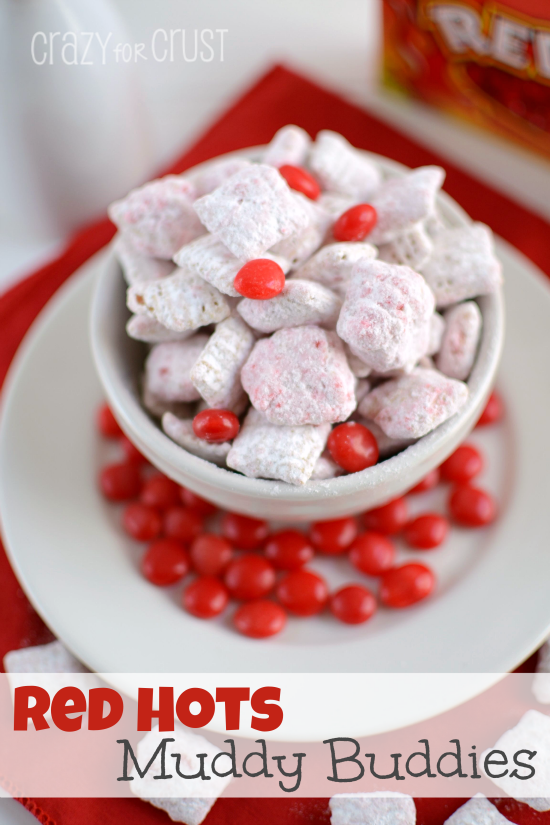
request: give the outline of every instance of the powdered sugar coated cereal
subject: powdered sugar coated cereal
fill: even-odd
[[[394,439],[411,438],[420,438],[441,424],[461,409],[468,399],[468,388],[465,383],[451,379],[436,370],[415,368],[411,373],[388,381],[377,387],[364,398],[359,407],[359,413],[366,418],[375,421],[387,435]]]
[[[332,460],[332,459],[326,450],[317,460],[309,480],[311,482],[331,479],[339,476],[343,474],[344,470]]]
[[[510,822],[505,817],[501,815],[497,808],[484,797],[480,795],[477,795],[462,806],[450,817],[446,820],[445,825],[506,825]]]
[[[148,257],[137,252],[127,238],[119,232],[113,244],[113,250],[123,272],[124,277],[128,285],[139,284],[165,277],[172,274],[175,268],[172,262],[162,259]]]
[[[267,147],[261,162],[278,168],[284,165],[302,166],[305,164],[311,143],[311,139],[305,130],[293,125],[288,125],[278,130]]]
[[[335,192],[360,201],[370,199],[380,185],[381,177],[378,167],[369,159],[352,146],[340,135],[332,131],[324,130],[319,132],[311,151],[310,166],[324,188],[330,192]]]
[[[382,261],[365,259],[358,261],[353,268],[351,280],[337,325],[338,335],[348,343],[353,352],[374,370],[383,373],[393,369],[410,369],[429,348],[431,318],[434,308],[434,297],[422,276],[407,267],[388,264]]]
[[[494,253],[492,232],[488,227],[480,223],[475,223],[470,226],[443,230],[435,237],[433,253],[422,271],[435,296],[438,307],[446,307],[457,302],[494,292],[502,283],[501,266]]]
[[[308,324],[317,324],[331,327],[335,325],[341,306],[341,300],[327,288],[315,282],[297,279],[289,279],[280,294],[268,300],[243,299],[237,306],[237,311],[252,328],[264,333],[270,333],[282,328],[300,326]]]
[[[249,355],[255,342],[255,338],[249,328],[237,317],[229,317],[216,326],[215,330],[191,370],[191,380],[204,400],[212,407],[223,409],[233,409],[243,394],[240,376],[241,369]]]
[[[223,792],[232,778],[212,775],[210,781],[204,782],[201,778],[181,780],[174,769],[172,779],[163,780],[161,789],[154,778],[161,773],[161,758],[160,753],[145,776],[141,778],[133,767],[131,773],[133,780],[129,787],[135,795],[144,800],[165,811],[173,821],[180,822],[186,825],[200,825],[206,817],[217,799]],[[196,754],[206,754],[206,764],[210,764],[221,751],[204,737],[189,732],[176,721],[173,733],[167,735],[176,741],[168,743],[167,754],[177,753],[181,757],[175,764],[182,774],[190,776],[200,773],[201,763]],[[139,741],[137,748],[137,760],[140,765],[146,765],[154,754],[166,734],[159,732],[158,724]],[[155,796],[161,792],[162,798]]]
[[[329,244],[321,249],[295,273],[297,277],[318,282],[344,297],[348,288],[353,267],[358,261],[377,258],[377,249],[370,244],[359,242],[343,242]]]
[[[192,330],[178,332],[168,329],[161,324],[154,318],[148,315],[134,315],[127,321],[126,330],[128,336],[134,339],[148,343],[160,343],[168,341],[184,340],[194,334]]]
[[[193,207],[193,203],[196,193],[194,186],[182,177],[171,175],[147,184],[130,192],[127,197],[111,204],[108,211],[111,219],[139,253],[153,257],[170,259],[181,246],[204,233],[204,229]]]
[[[248,159],[237,157],[220,160],[208,166],[209,167],[193,177],[192,181],[195,187],[197,198],[210,193],[232,176],[243,169],[251,165]]]
[[[180,418],[187,418],[192,415],[192,404],[187,402],[169,401],[158,396],[149,389],[145,381],[145,374],[142,380],[142,391],[141,398],[143,406],[152,417],[160,419],[166,412],[170,412]]]
[[[384,183],[371,201],[377,213],[377,223],[367,240],[377,245],[389,243],[404,233],[412,231],[418,223],[434,212],[436,195],[445,178],[445,171],[437,166],[419,167],[403,176],[391,178]]]
[[[439,313],[434,312],[431,318],[430,325],[430,333],[428,349],[425,356],[430,356],[434,355],[439,351],[445,330],[445,320]]]
[[[159,281],[149,282],[140,286],[136,285],[129,288],[127,294],[127,304],[129,309],[136,314],[147,314],[158,321],[161,325],[171,330],[180,331],[192,330],[213,323],[217,323],[230,315],[230,307],[225,297],[214,287],[207,283],[203,279],[184,270],[178,269],[174,274]]]
[[[305,229],[274,245],[270,251],[275,255],[281,256],[289,261],[291,270],[296,268],[310,257],[322,244],[332,223],[332,217],[316,203],[299,193],[295,193],[295,197],[298,199],[310,216],[310,223]]]
[[[227,465],[249,477],[275,479],[296,485],[303,485],[311,477],[317,461],[324,449],[331,428],[329,424],[296,426],[278,426],[270,423],[262,413],[251,407],[227,457]]]
[[[329,213],[334,220],[357,203],[357,199],[334,192],[322,192],[316,202],[319,206]]]
[[[482,317],[478,305],[473,301],[469,301],[454,306],[444,314],[446,327],[436,361],[437,368],[449,377],[461,380],[466,380],[470,374],[475,358],[480,337],[482,324]]]
[[[193,432],[193,419],[181,419],[167,410],[162,417],[162,427],[165,434],[180,446],[189,452],[205,460],[210,461],[220,466],[225,466],[226,460],[230,447],[230,442],[210,443],[197,437]]]
[[[314,326],[303,326],[279,330],[270,337],[257,342],[242,370],[241,379],[254,407],[265,413],[268,420],[274,424],[293,426],[328,423],[346,420],[355,408],[355,379],[348,366],[342,344],[335,333],[326,331]]]
[[[233,285],[236,276],[243,264],[240,260],[236,258],[226,246],[213,235],[208,234],[181,248],[173,258],[185,272],[198,276],[213,286],[221,292],[232,297],[241,297]],[[282,257],[266,252],[260,257],[272,260],[279,264],[286,274],[291,264]]]
[[[200,394],[191,380],[191,370],[209,340],[207,335],[197,334],[190,339],[180,342],[168,342],[155,345],[151,350],[145,362],[145,371],[144,384],[148,391],[157,397],[167,401],[177,401],[190,402],[200,399]]]
[[[379,251],[379,258],[387,262],[402,265],[406,265],[417,271],[427,262],[433,250],[433,243],[422,224],[418,224],[411,230],[402,234],[389,243],[381,245]]]
[[[331,813],[331,825],[416,825],[416,810],[414,802],[411,796],[395,792],[378,792],[380,793],[337,794],[330,799],[329,806]]]
[[[385,458],[397,454],[411,445],[416,442],[416,438],[400,438],[398,439],[389,437],[379,426],[375,421],[361,418],[357,415],[357,420],[371,432],[375,438],[377,443],[380,457]]]
[[[259,257],[276,243],[305,229],[309,224],[309,216],[301,201],[297,199],[277,170],[265,164],[255,164],[240,171],[211,193],[195,201],[194,207],[203,224],[223,242],[236,257],[246,261]]]

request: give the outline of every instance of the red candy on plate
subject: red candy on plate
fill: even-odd
[[[367,529],[387,535],[392,535],[401,532],[408,520],[408,507],[405,498],[399,497],[382,506],[369,511],[364,514],[364,524]]]
[[[177,505],[165,511],[163,519],[163,527],[165,536],[179,540],[185,543],[189,543],[202,532],[203,524],[202,518],[196,511],[186,507]]]
[[[266,521],[253,518],[235,513],[227,513],[222,520],[221,531],[224,536],[235,546],[240,549],[247,550],[254,550],[260,547],[264,542],[268,535],[269,529]]]
[[[186,610],[197,618],[206,619],[212,618],[220,614],[228,604],[229,596],[227,589],[218,578],[205,576],[198,578],[188,585],[183,593],[182,600],[183,605]]]
[[[303,617],[315,615],[323,609],[328,599],[328,588],[323,578],[314,572],[304,569],[289,572],[279,583],[276,590],[277,597],[284,607],[296,615]]]
[[[195,569],[200,575],[211,576],[218,576],[222,574],[233,557],[233,549],[227,540],[220,536],[215,534],[203,533],[195,538],[190,549],[190,554],[193,565]]]
[[[138,464],[136,465],[146,464],[147,460],[126,436],[122,436],[119,440],[119,443],[128,462]]]
[[[193,420],[193,431],[196,437],[211,443],[221,443],[232,440],[237,436],[240,426],[237,416],[231,410],[211,409],[207,409],[198,413]]]
[[[445,540],[448,534],[449,528],[448,520],[443,516],[436,513],[426,513],[416,517],[407,524],[404,531],[404,538],[408,545],[416,549],[427,550],[433,549],[441,545]]]
[[[371,591],[361,585],[351,584],[341,588],[333,594],[330,600],[329,607],[332,614],[340,621],[347,624],[360,624],[365,622],[373,616],[376,611],[377,605],[376,600]]]
[[[97,429],[102,436],[106,438],[113,439],[125,436],[123,432],[115,418],[110,408],[107,404],[103,404],[97,411],[96,418]]]
[[[279,605],[267,599],[259,599],[242,604],[235,613],[233,620],[236,629],[244,635],[258,639],[266,638],[278,634],[284,627],[287,619],[285,610]]]
[[[275,568],[282,570],[292,570],[300,568],[309,561],[314,555],[313,547],[305,535],[296,530],[289,529],[270,535],[265,545],[264,550],[266,558],[272,563]]]
[[[195,511],[199,515],[205,518],[210,516],[216,513],[218,508],[212,503],[202,498],[190,490],[182,487],[180,490],[180,498],[185,506]]]
[[[493,522],[496,516],[496,505],[493,498],[488,492],[469,484],[463,484],[456,487],[451,494],[449,500],[449,509],[453,520],[464,527],[480,527],[485,526]]]
[[[123,527],[126,533],[137,541],[151,541],[159,536],[162,531],[162,517],[157,509],[141,502],[132,502],[125,507],[122,520]]]
[[[135,463],[125,462],[105,466],[101,471],[99,477],[99,487],[104,497],[115,502],[127,501],[138,496],[142,486],[142,480],[139,468]]]
[[[313,545],[318,552],[324,555],[337,555],[345,552],[357,536],[358,530],[357,522],[352,516],[335,520],[315,522],[311,525],[310,534],[310,538]]]
[[[380,600],[385,606],[393,608],[406,608],[427,597],[433,590],[435,583],[435,577],[430,568],[418,563],[408,563],[387,572],[382,578],[379,596]]]
[[[456,451],[442,464],[440,468],[442,480],[458,483],[467,483],[482,471],[484,464],[483,458],[479,450],[472,444],[465,443],[458,447]]]
[[[345,470],[350,473],[358,472],[376,464],[379,456],[378,444],[375,437],[368,428],[357,422],[347,422],[334,427],[329,436],[327,446],[331,456],[336,463]]]
[[[258,300],[266,300],[274,297],[283,291],[285,283],[285,275],[282,268],[275,261],[260,258],[249,261],[239,271],[234,280],[234,288],[241,295],[247,298]]]
[[[358,535],[350,547],[349,558],[352,565],[365,574],[371,576],[379,576],[392,568],[395,557],[395,546],[387,536],[371,531]]]
[[[287,164],[285,164],[279,167],[279,171],[291,189],[300,192],[312,200],[317,200],[321,193],[321,187],[311,173],[304,168]]]
[[[172,480],[160,473],[156,473],[145,480],[140,495],[140,499],[144,504],[164,510],[178,504],[179,500],[179,486]]]
[[[440,480],[440,473],[439,468],[434,468],[416,485],[408,491],[408,495],[414,495],[426,492],[436,487]]]
[[[497,391],[493,391],[489,398],[485,408],[478,421],[476,427],[488,426],[498,422],[503,418],[504,412],[504,406],[503,401],[500,395]]]
[[[267,559],[254,553],[246,553],[230,562],[225,572],[224,580],[228,590],[236,600],[247,600],[256,599],[266,595],[272,590],[275,584],[276,577],[274,568]]]
[[[143,575],[153,584],[160,586],[167,586],[175,583],[183,578],[190,570],[189,558],[184,545],[176,540],[163,538],[156,541],[149,545],[142,559],[141,568]]]
[[[376,225],[377,221],[377,214],[375,208],[369,204],[358,204],[345,211],[336,221],[333,227],[333,235],[336,240],[342,242],[356,242],[364,240],[372,231]]]

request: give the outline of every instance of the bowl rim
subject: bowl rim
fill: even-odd
[[[282,481],[248,477],[229,469],[223,468],[190,453],[170,439],[152,419],[125,384],[110,355],[102,331],[106,322],[103,311],[105,292],[112,286],[111,279],[122,274],[111,245],[108,256],[95,284],[90,316],[90,337],[95,366],[110,403],[124,430],[129,432],[139,448],[150,458],[168,471],[172,468],[196,478],[201,482],[225,491],[261,501],[268,499],[282,502],[316,502],[329,498],[342,498],[360,491],[374,490],[389,479],[411,470],[411,466],[422,466],[424,473],[439,464],[447,443],[455,444],[457,434],[468,419],[473,427],[492,389],[503,346],[504,334],[504,304],[502,286],[495,293],[477,298],[483,317],[482,335],[473,369],[467,382],[470,392],[465,406],[445,422],[402,451],[363,471],[330,479],[309,482],[302,486],[292,485]],[[439,191],[436,205],[450,226],[465,226],[472,223],[471,217],[447,193]],[[255,161],[260,160],[265,146],[254,146],[227,153],[205,161],[185,171],[183,175],[192,178],[220,160],[242,157]],[[363,150],[357,150],[376,162],[386,176],[398,175],[410,171],[409,167],[380,155]]]

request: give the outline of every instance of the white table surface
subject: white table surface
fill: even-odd
[[[138,65],[149,109],[154,151],[153,169],[162,166],[198,136],[232,99],[275,62],[284,62],[347,96],[350,100],[365,105],[476,175],[550,219],[550,164],[544,160],[426,108],[381,94],[377,86],[380,19],[379,0],[215,0],[112,0],[124,17],[135,42],[149,41],[156,28],[226,29],[224,62],[166,63],[147,62]],[[0,291],[56,252],[62,240],[7,236],[0,226]],[[37,821],[20,806],[10,800],[0,800],[0,825],[23,825]]]

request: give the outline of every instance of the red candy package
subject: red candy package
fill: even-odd
[[[521,142],[524,146],[550,156],[550,3],[546,0],[413,0],[384,0],[384,76],[387,85],[474,122],[501,135]]]

